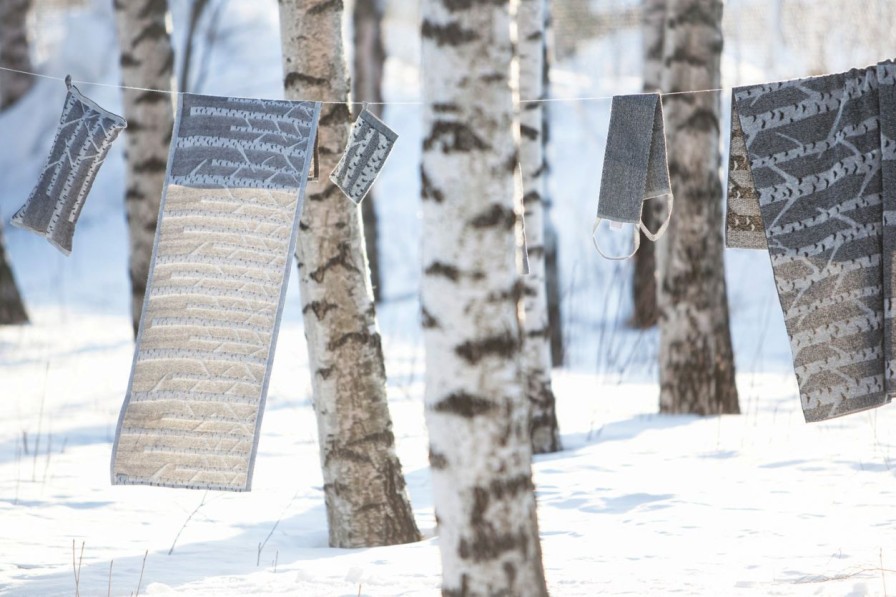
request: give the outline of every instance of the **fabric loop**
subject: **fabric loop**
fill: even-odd
[[[640,241],[639,226],[635,226],[633,230],[633,249],[628,255],[618,256],[609,255],[603,251],[597,239],[598,228],[603,218],[597,217],[593,225],[592,232],[592,242],[599,254],[603,257],[610,260],[625,260],[630,258],[636,254],[640,246]]]
[[[670,223],[673,211],[674,196],[670,194],[668,195],[667,210],[667,215],[662,223],[655,233],[651,232],[643,222],[643,220],[639,222],[639,227],[644,234],[650,241],[655,242],[664,235]],[[651,197],[650,199],[655,199],[659,197]]]

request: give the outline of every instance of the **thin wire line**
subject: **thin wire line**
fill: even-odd
[[[120,85],[73,79],[72,84],[88,85],[111,88],[179,95],[185,93],[168,90]],[[545,103],[611,100],[614,96],[601,96],[563,97],[518,100],[520,104],[531,103]],[[378,105],[424,105],[423,101],[390,101],[378,102],[356,101],[349,102],[337,101],[321,101],[322,104]],[[65,82],[65,78],[0,66],[0,70],[10,72]],[[713,88],[707,89],[660,93],[661,96],[666,96],[715,92],[725,91],[730,88]],[[629,94],[632,95],[652,95],[649,93]]]

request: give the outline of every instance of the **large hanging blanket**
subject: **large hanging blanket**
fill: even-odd
[[[893,339],[893,252],[896,246],[896,68],[890,61],[875,66],[827,76],[735,88],[733,92],[727,228],[728,247],[768,248],[789,337],[806,421],[818,421],[887,404],[896,390]]]
[[[184,94],[180,99],[148,282],[127,396],[119,419],[112,459],[112,484],[139,484],[210,489],[249,490],[261,420],[287,284],[320,110],[319,103],[226,98]]]

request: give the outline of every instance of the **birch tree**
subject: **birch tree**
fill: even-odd
[[[423,236],[422,320],[426,353],[425,412],[429,432],[433,498],[439,526],[444,595],[546,595],[531,471],[531,442],[528,423],[528,405],[520,379],[521,328],[518,313],[521,291],[515,267],[513,172],[517,162],[513,131],[513,108],[509,82],[511,58],[509,0],[473,3],[453,0],[424,0],[422,30],[424,117],[422,178]]]
[[[281,0],[279,4],[286,93],[287,98],[324,101],[318,130],[321,181],[309,182],[301,221],[297,253],[305,329],[311,369],[314,407],[317,419],[330,545],[334,547],[361,547],[412,542],[421,539],[411,509],[395,445],[386,396],[386,379],[381,339],[377,327],[359,211],[328,178],[347,143],[351,116],[348,104],[349,84],[341,37],[343,2],[328,0]]]
[[[23,71],[32,71],[30,58],[26,22],[31,0],[5,0],[0,3],[0,66]],[[3,222],[0,218],[0,325],[26,323],[28,319],[11,267],[7,259],[3,231]],[[0,70],[0,110],[7,108],[23,96],[30,88],[33,82],[33,76]]]
[[[32,71],[27,32],[27,18],[31,5],[31,0],[3,0],[0,4],[0,66],[19,71]],[[35,77],[20,72],[0,71],[0,110],[7,108],[28,92],[33,84]]]
[[[384,10],[384,0],[355,0],[353,11],[354,62],[353,77],[353,101],[370,102],[369,111],[378,117],[382,117],[383,107],[382,82],[385,59],[385,52],[382,36],[382,21]],[[382,278],[379,261],[378,224],[373,189],[361,204],[366,249],[375,301],[380,301],[382,286]],[[360,110],[356,109],[355,118]]]
[[[545,231],[545,277],[550,335],[552,366],[557,367],[564,365],[564,350],[563,329],[560,302],[561,298],[560,287],[561,279],[559,274],[558,257],[558,235],[551,216],[552,200],[550,194],[548,180],[551,170],[548,155],[548,148],[550,144],[550,104],[546,103],[542,105],[542,133],[541,137],[543,146],[544,194],[543,200]],[[545,0],[544,10],[543,77],[543,94],[545,98],[550,97],[550,67],[553,56],[553,22],[551,10],[551,0]]]
[[[526,395],[531,407],[531,419],[530,423],[533,452],[537,454],[554,452],[561,449],[551,377],[552,364],[545,278],[545,215],[542,203],[545,185],[544,150],[542,139],[543,115],[541,101],[528,101],[544,99],[543,71],[544,49],[544,0],[511,0],[511,9],[515,22],[517,58],[514,62],[517,100],[515,125],[518,132],[519,156],[523,185],[522,204],[528,249],[529,274],[522,277],[524,317],[523,322],[522,373]]]
[[[703,93],[667,95],[664,102],[670,173],[676,209],[661,245],[662,276],[659,296],[661,413],[692,413],[704,415],[739,412],[724,273],[722,231],[722,185],[719,177],[720,157],[719,93]],[[722,0],[668,0],[661,84],[669,92],[720,88],[720,60],[722,48]]]
[[[167,92],[172,90],[174,57],[169,33],[166,26],[167,4],[166,0],[113,0],[120,47],[121,78],[123,86],[158,90],[162,92],[123,88],[124,115],[128,122],[124,135],[126,139],[125,153],[127,173],[125,201],[129,235],[129,268],[132,301],[131,308],[133,330],[137,333],[147,281],[173,125],[172,96]]]
[[[656,245],[641,232],[641,242],[640,247],[634,258],[634,269],[632,289],[634,309],[632,323],[636,328],[647,328],[655,326],[658,320],[657,293],[657,274]],[[642,24],[643,40],[642,46],[644,59],[643,72],[643,90],[646,94],[662,90],[663,59],[666,0],[643,0],[643,20]],[[657,230],[664,217],[664,201],[648,200],[644,205],[642,220],[650,230]]]

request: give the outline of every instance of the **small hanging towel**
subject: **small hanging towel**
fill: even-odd
[[[597,216],[593,228],[592,239],[597,250],[604,257],[610,259],[627,259],[636,253],[640,244],[640,230],[652,241],[656,241],[664,234],[671,218],[673,199],[668,170],[661,98],[657,93],[613,97],[607,144],[603,166]],[[620,256],[610,256],[603,251],[597,240],[597,232],[600,221],[609,219],[615,228],[625,223],[634,224],[634,237],[633,248],[629,254]],[[664,198],[668,199],[668,214],[664,222],[654,234],[641,221],[644,200]]]
[[[352,128],[347,146],[338,164],[330,176],[330,180],[340,188],[347,197],[358,205],[369,191],[385,163],[398,137],[394,131],[365,108],[359,115]]]
[[[46,238],[54,246],[66,255],[70,255],[75,226],[93,182],[112,144],[127,123],[123,118],[104,109],[81,94],[77,88],[71,84],[71,77],[65,77],[68,91],[51,150],[37,183],[23,207],[12,217],[11,224],[33,232]]]
[[[896,276],[893,257],[896,243],[896,65],[889,61],[870,67],[825,76],[734,88],[732,98],[731,153],[728,185],[727,246],[768,250],[790,342],[805,420],[820,421],[887,404],[896,390],[896,356],[894,352],[893,287]]]

